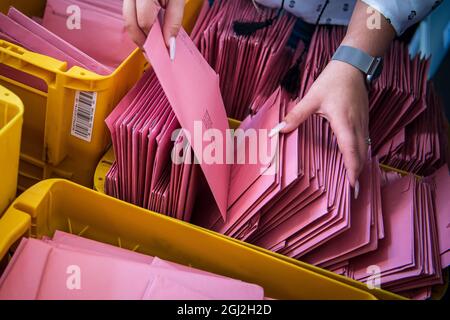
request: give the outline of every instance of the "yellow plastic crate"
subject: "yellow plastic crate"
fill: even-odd
[[[244,245],[254,251],[258,251],[267,255],[271,256],[276,259],[294,265],[299,268],[313,272],[327,278],[344,283],[350,286],[366,292],[374,296],[378,299],[390,300],[403,299],[403,297],[385,290],[374,288],[376,289],[369,289],[366,284],[354,280],[334,273],[329,271],[303,262],[262,248],[233,238],[221,235],[223,237],[230,241]],[[104,187],[105,178],[108,171],[115,160],[114,150],[110,148],[100,161],[97,167],[94,178],[94,189],[101,194],[105,194]],[[188,223],[182,222],[183,224],[187,224],[196,229],[216,235],[219,233],[217,233]],[[235,120],[229,119],[230,127],[234,128],[238,127],[239,122]],[[149,212],[151,212],[144,209],[140,209]],[[117,201],[123,202],[122,201],[115,199]]]
[[[4,87],[0,86],[0,216],[14,199],[16,194],[19,159],[21,132],[23,120],[23,105],[20,99],[15,95]]]
[[[31,52],[5,41],[0,41],[0,63],[28,74],[45,82],[49,92],[40,91],[0,75],[0,84],[17,94],[25,104],[19,175],[19,190],[23,191],[40,180],[57,177],[65,178],[87,186],[92,186],[92,179],[97,163],[106,150],[110,141],[104,120],[120,100],[139,78],[146,67],[147,63],[141,51],[137,49],[110,75],[102,76],[79,67],[73,67],[67,71],[67,63],[42,55]],[[91,140],[88,142],[71,135],[71,127],[76,91],[90,91],[97,92],[97,101]],[[0,12],[6,12],[11,4],[30,15],[42,16],[45,0],[22,1],[2,0],[0,4]],[[203,2],[202,0],[187,0],[183,25],[188,31],[192,29]]]
[[[218,274],[261,285],[265,290],[266,296],[278,299],[376,299],[375,295],[313,270],[280,259],[223,236],[172,218],[145,210],[94,191],[66,180],[58,179],[50,179],[36,184],[16,199],[0,220],[0,262],[4,257],[8,259],[22,236],[38,238],[45,236],[52,236],[56,229],[139,252]]]

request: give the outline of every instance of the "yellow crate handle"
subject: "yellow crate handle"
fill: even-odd
[[[0,219],[0,260],[2,260],[12,245],[16,242],[23,236],[28,234],[31,224],[31,216],[21,211],[11,207]]]
[[[11,43],[4,40],[0,40],[0,62],[13,68],[20,70],[36,77],[44,79],[48,83],[55,79],[55,73],[60,72],[65,72],[67,68],[67,63],[58,60],[51,57],[33,52]]]
[[[0,259],[1,261],[11,246],[24,235],[31,236],[31,221],[37,217],[40,208],[46,204],[45,199],[50,193],[50,189],[57,183],[63,181],[59,179],[50,179],[41,182],[35,185],[19,196],[11,205],[0,219]]]
[[[8,66],[44,80],[49,85],[55,85],[56,77],[63,74],[71,81],[76,81],[81,79],[83,81],[95,81],[106,80],[112,77],[115,71],[107,75],[99,75],[82,67],[74,66],[68,70],[68,63],[49,56],[33,52],[9,42],[5,40],[0,40],[0,62]],[[104,89],[105,86],[99,85],[99,89]]]

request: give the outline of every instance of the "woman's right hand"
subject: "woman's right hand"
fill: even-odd
[[[131,38],[141,49],[146,40],[148,34],[156,19],[161,8],[165,9],[164,22],[163,26],[162,26],[164,38],[167,46],[171,49],[171,59],[172,57],[172,49],[174,54],[175,39],[181,27],[184,12],[185,0],[124,0],[123,5],[123,14],[126,28]]]

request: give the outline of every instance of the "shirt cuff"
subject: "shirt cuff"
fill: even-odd
[[[430,13],[432,9],[433,9],[443,1],[429,0],[391,0],[387,1],[375,0],[360,0],[365,3],[382,14],[393,27],[398,35],[400,35],[406,31],[409,27],[421,20]]]

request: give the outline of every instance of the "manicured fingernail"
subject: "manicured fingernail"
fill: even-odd
[[[176,49],[176,39],[175,37],[171,37],[169,40],[169,45],[170,57],[171,61],[174,61],[175,57]]]
[[[354,190],[354,198],[355,200],[358,199],[359,194],[360,190],[360,187],[359,180],[356,180]]]
[[[269,134],[269,138],[271,138],[278,134],[282,129],[286,127],[287,123],[284,121],[283,121],[278,124],[272,129],[271,130]]]

